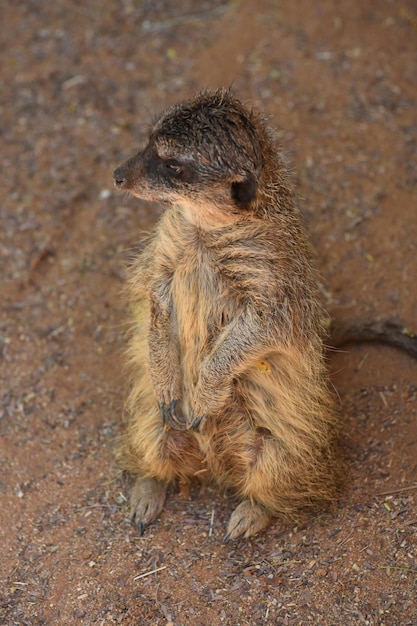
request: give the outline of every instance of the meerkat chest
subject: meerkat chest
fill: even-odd
[[[232,314],[233,300],[213,254],[202,246],[186,246],[184,253],[175,270],[172,282],[172,297],[180,338],[200,343],[206,343],[224,324],[228,315]]]

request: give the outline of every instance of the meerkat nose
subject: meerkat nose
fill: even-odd
[[[115,187],[120,188],[122,188],[126,186],[127,180],[123,175],[122,168],[120,167],[115,170],[114,169],[113,175],[114,183]]]

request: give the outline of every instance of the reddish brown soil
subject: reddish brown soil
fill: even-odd
[[[173,490],[159,520],[140,538],[128,519],[128,483],[119,475],[114,459],[115,442],[122,431],[122,409],[126,391],[122,371],[126,309],[120,297],[126,263],[141,236],[154,222],[160,209],[120,195],[112,189],[111,170],[136,149],[152,114],[201,87],[232,84],[242,99],[251,100],[268,113],[286,145],[303,208],[316,246],[329,310],[344,318],[366,315],[395,317],[411,327],[417,325],[417,143],[416,8],[413,0],[260,1],[256,2],[94,0],[84,3],[26,0],[2,5],[0,121],[2,140],[1,231],[1,392],[0,623],[7,625],[125,624],[164,625],[351,625],[409,626],[417,624],[417,364],[408,357],[388,348],[361,346],[331,356],[330,365],[344,420],[344,444],[349,464],[349,480],[337,512],[308,519],[296,529],[276,521],[266,532],[248,541],[225,546],[221,542],[234,501],[215,488],[192,488],[189,499]]]

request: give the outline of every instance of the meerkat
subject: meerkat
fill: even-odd
[[[152,126],[146,147],[114,171],[115,186],[143,199],[163,202],[167,208],[130,269],[128,291],[135,314],[128,352],[132,375],[132,388],[128,401],[128,428],[120,450],[123,466],[134,478],[130,512],[141,533],[162,511],[169,482],[176,480],[209,479],[232,488],[240,501],[229,521],[225,541],[253,535],[265,527],[275,515],[294,518],[301,509],[332,504],[337,498],[343,473],[338,444],[338,415],[330,388],[325,360],[323,312],[318,291],[318,278],[299,211],[295,205],[284,159],[262,115],[238,101],[229,89],[198,93],[194,98],[169,108]],[[351,338],[339,332],[339,344]]]

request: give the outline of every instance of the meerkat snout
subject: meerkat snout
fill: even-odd
[[[123,189],[126,184],[126,179],[123,175],[123,172],[122,167],[118,167],[120,168],[115,169],[113,173],[113,177],[114,185],[116,188]]]
[[[137,155],[131,158],[114,170],[113,175],[114,184],[116,188],[120,189],[124,189],[128,191],[133,191],[132,187],[134,186],[136,180],[140,175],[141,166],[139,156],[141,155]]]

